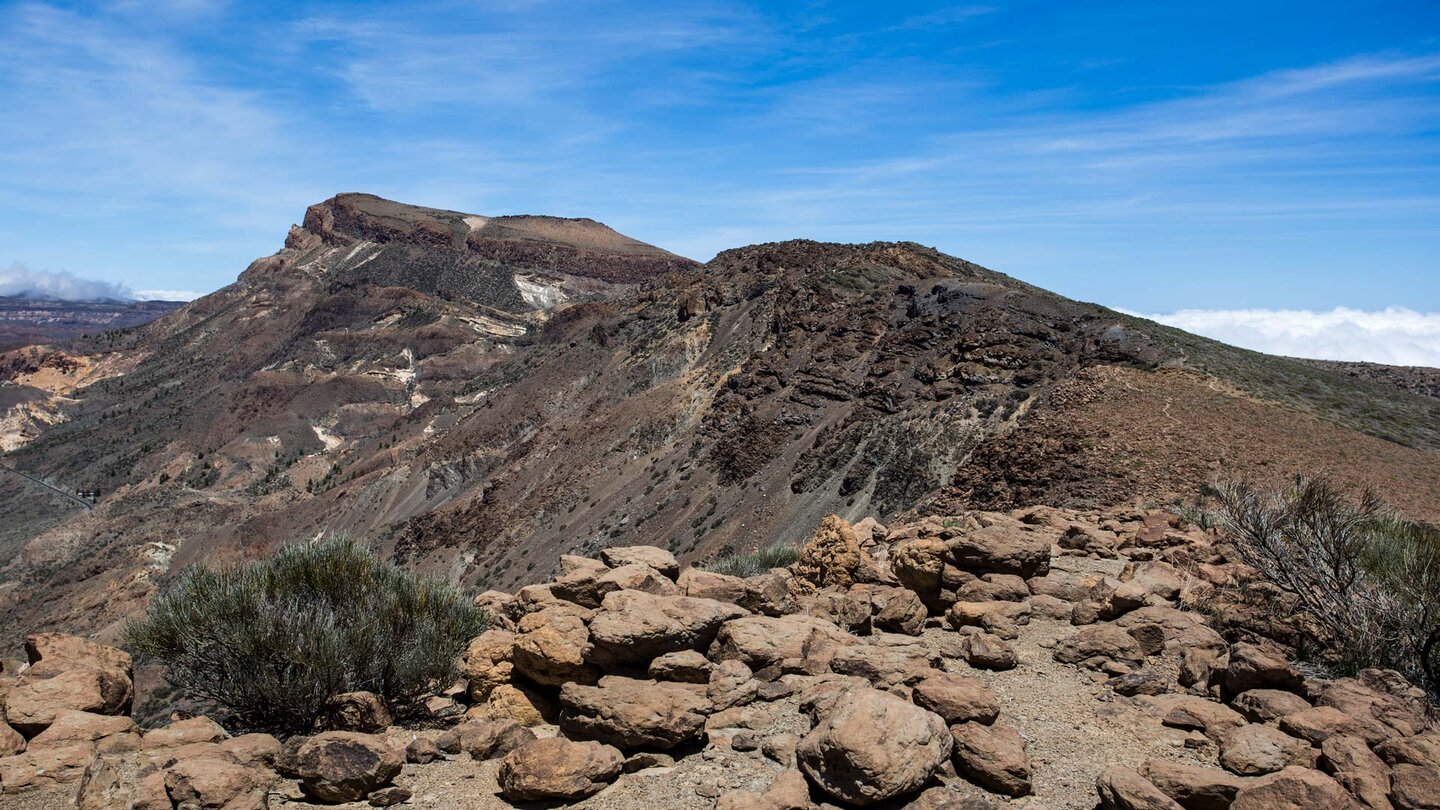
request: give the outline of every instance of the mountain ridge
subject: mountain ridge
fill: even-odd
[[[1018,497],[1047,504],[1093,506],[1182,495],[1215,475],[1281,477],[1291,474],[1250,453],[1211,454],[1207,445],[1237,440],[1227,421],[1242,424],[1246,441],[1271,442],[1284,463],[1346,470],[1349,446],[1383,462],[1363,468],[1397,493],[1398,506],[1434,519],[1440,401],[1337,371],[1241,350],[1061,296],[915,243],[836,244],[796,240],[726,250],[704,265],[637,242],[589,220],[483,218],[356,195],[339,195],[310,208],[277,253],[254,261],[234,283],[147,325],[78,342],[71,350],[97,372],[54,387],[54,419],[6,459],[27,472],[103,495],[93,512],[60,518],[28,503],[0,535],[0,612],[28,627],[58,626],[111,634],[171,574],[192,562],[246,557],[316,531],[350,531],[408,565],[479,586],[509,586],[553,567],[560,555],[639,541],[667,546],[685,560],[794,539],[826,515],[895,517],[942,504],[951,511]],[[1164,419],[1189,410],[1208,415],[1195,431],[1172,431]],[[1324,442],[1286,434],[1298,410]],[[1115,396],[1149,404],[1117,424]],[[1037,487],[1031,466],[1053,481]],[[1387,431],[1393,440],[1355,439]]]

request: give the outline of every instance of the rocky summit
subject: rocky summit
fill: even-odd
[[[1242,560],[1231,539],[1186,507],[1205,484],[1232,478],[1276,485],[1303,471],[1381,490],[1400,517],[1440,520],[1440,402],[1431,371],[1302,361],[1251,353],[1050,292],[915,243],[827,244],[801,240],[734,248],[701,265],[582,218],[471,215],[345,193],[310,207],[275,254],[254,261],[233,284],[145,324],[0,352],[0,628],[0,804],[24,808],[274,808],[290,806],[804,808],[1400,808],[1440,807],[1440,747],[1425,694],[1394,670],[1323,671],[1307,665],[1297,603]],[[460,682],[435,684],[416,706],[394,706],[369,691],[328,690],[312,732],[283,739],[222,726],[230,720],[165,685],[158,667],[121,649],[124,628],[189,567],[260,559],[291,542],[330,533],[351,535],[396,565],[472,592],[491,625],[464,649]]]
[[[281,741],[264,733],[232,736],[208,717],[178,717],[146,729],[132,721],[132,665],[126,652],[69,635],[36,633],[24,639],[29,663],[3,680],[8,724],[0,726],[0,793],[7,807],[113,809],[415,806],[441,808],[572,807],[800,810],[851,807],[1072,809],[1429,808],[1440,794],[1440,740],[1425,695],[1393,671],[1367,669],[1349,677],[1315,677],[1295,667],[1287,629],[1241,597],[1262,585],[1219,536],[1167,511],[1130,508],[1089,511],[1038,507],[856,527],[829,516],[791,564],[743,578],[682,565],[655,546],[609,547],[602,559],[569,557],[555,580],[476,596],[494,622],[464,654],[461,680],[425,701],[426,715],[399,725],[369,692],[337,696],[320,732]]]

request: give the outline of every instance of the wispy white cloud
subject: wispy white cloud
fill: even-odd
[[[1241,347],[1278,355],[1316,359],[1374,362],[1397,365],[1440,367],[1440,312],[1426,313],[1400,307],[1368,311],[1340,307],[1328,311],[1253,309],[1231,310],[1182,310],[1167,314],[1132,314]]]
[[[6,267],[0,267],[0,296],[22,296],[32,298],[70,301],[115,300],[128,300],[133,297],[130,291],[123,285],[98,280],[81,278],[65,271],[47,271],[32,269],[18,262]]]
[[[134,296],[137,300],[152,301],[156,300],[163,301],[191,301],[206,294],[198,291],[188,290],[145,289],[134,291]]]

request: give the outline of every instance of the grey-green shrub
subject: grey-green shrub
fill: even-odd
[[[447,584],[400,570],[351,538],[332,537],[288,546],[269,558],[219,569],[189,568],[152,601],[145,619],[127,627],[127,643],[140,654],[165,665],[169,682],[229,713],[231,724],[238,728],[293,734],[310,730],[330,695],[366,689],[400,709],[455,678],[458,658],[469,641],[484,630],[488,618]]]
[[[1294,597],[1303,611],[1293,622],[1340,670],[1353,671],[1367,667],[1394,668],[1425,688],[1434,697],[1440,697],[1440,528],[1398,518],[1373,491],[1353,491],[1320,477],[1297,477],[1289,487],[1268,490],[1233,481],[1211,490],[1221,506],[1216,521],[1245,562],[1266,579]]]
[[[747,553],[742,553],[731,550],[724,551],[712,560],[701,565],[702,569],[718,573],[742,577],[756,576],[773,568],[790,566],[799,558],[800,547],[790,544],[778,544]]]

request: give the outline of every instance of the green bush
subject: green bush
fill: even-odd
[[[764,573],[772,568],[786,567],[792,564],[799,558],[800,548],[792,544],[778,544],[747,553],[742,553],[729,549],[724,550],[712,560],[698,566],[705,570],[733,576],[748,577]]]
[[[1354,492],[1322,478],[1297,477],[1290,487],[1266,491],[1244,483],[1227,483],[1213,491],[1221,506],[1216,521],[1243,559],[1265,579],[1294,597],[1303,610],[1293,621],[1334,666],[1349,673],[1367,667],[1394,668],[1425,688],[1434,697],[1440,696],[1440,528],[1399,518],[1371,491]]]
[[[435,688],[452,683],[463,647],[484,629],[488,618],[447,584],[407,573],[381,560],[353,539],[333,537],[288,546],[270,558],[217,570],[190,568],[153,600],[145,619],[127,627],[127,642],[133,649],[167,667],[167,679],[186,693],[219,706],[235,727],[289,734],[310,731],[328,696],[361,689],[377,694],[391,706],[403,709]]]

